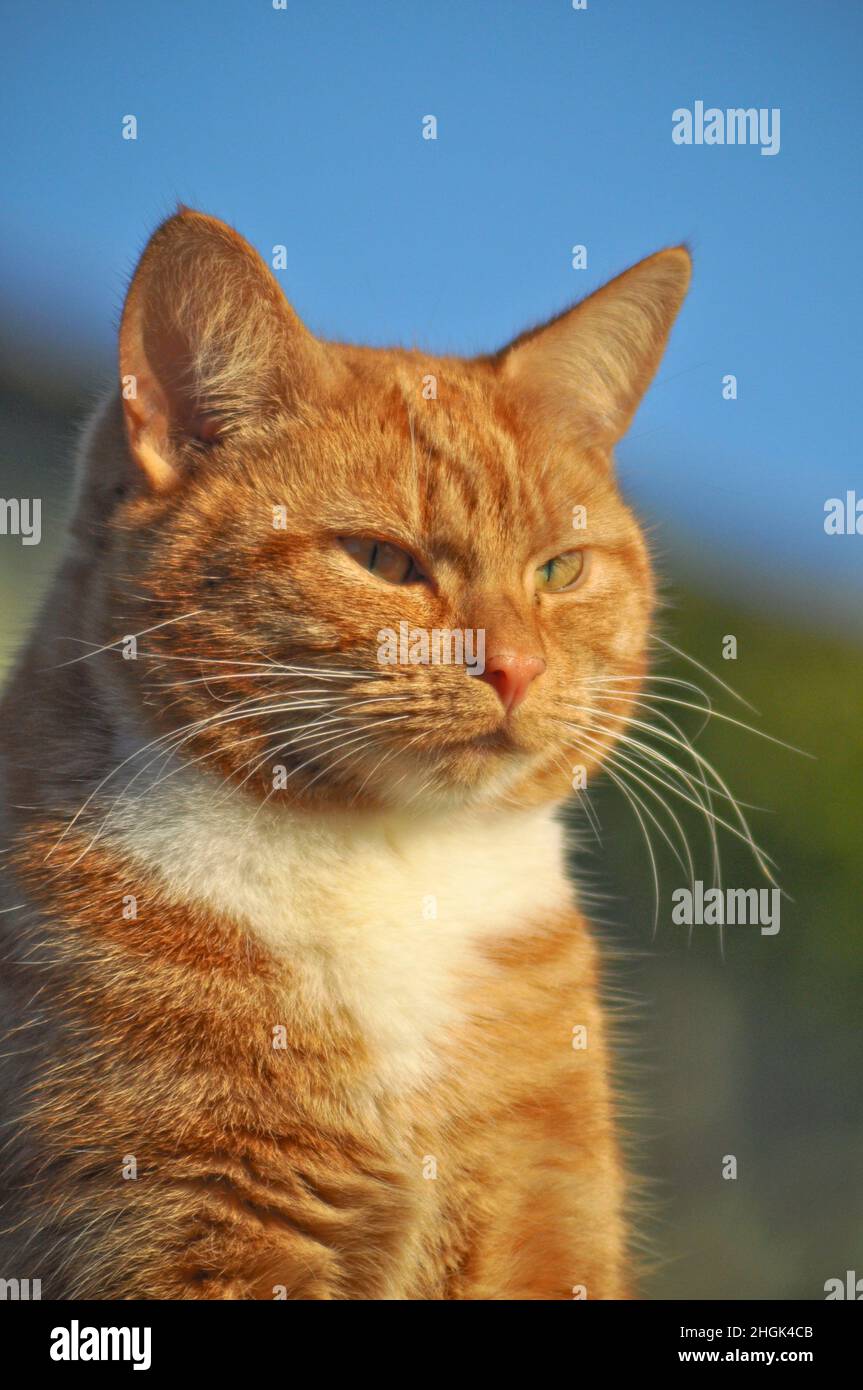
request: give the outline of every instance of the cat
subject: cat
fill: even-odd
[[[305,328],[257,252],[222,221],[183,207],[152,235],[131,282],[119,331],[119,381],[86,428],[66,557],[2,702],[3,828],[3,1204],[0,1276],[42,1279],[43,1298],[463,1300],[619,1299],[637,1297],[628,1176],[621,1152],[597,949],[567,876],[561,807],[572,794],[574,762],[592,779],[614,742],[644,676],[654,588],[646,540],[615,484],[612,456],[656,370],[691,277],[686,248],[663,249],[495,354],[466,359],[324,342]],[[382,632],[481,631],[483,665],[379,661]],[[588,725],[577,711],[596,708],[605,722]],[[575,754],[572,727],[589,731]]]

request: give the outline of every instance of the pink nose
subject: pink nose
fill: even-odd
[[[480,679],[491,685],[497,693],[507,714],[512,713],[524,699],[533,680],[547,669],[543,658],[510,654],[497,654],[486,659],[485,668]]]

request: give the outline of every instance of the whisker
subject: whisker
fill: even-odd
[[[649,634],[651,640],[658,643],[698,669],[716,683],[734,698],[756,713],[760,712],[730,685],[719,677],[705,665],[681,649],[655,633]]]
[[[656,790],[636,772],[628,770],[634,766],[639,766],[630,759],[616,750],[604,754],[603,768],[608,764],[615,766],[624,778],[628,776],[639,784],[663,806],[677,830],[687,858],[688,864],[684,862],[676,846],[663,826],[657,821],[655,822],[684,873],[689,873],[690,883],[695,881],[694,865],[685,833],[678,817]],[[601,752],[603,745],[598,739],[580,729],[582,736],[597,750]],[[647,814],[652,814],[644,804],[641,803]]]
[[[643,817],[628,787],[610,767],[606,767],[605,771],[611,780],[623,794],[633,811],[641,830],[648,852],[650,862],[654,893],[654,912],[653,935],[654,940],[658,929],[660,892],[658,867],[652,842]]]
[[[137,638],[158,630],[172,624],[186,620],[191,617],[197,616],[204,610],[195,610],[176,617],[170,618],[134,634],[125,634],[111,642],[102,646],[96,646],[94,650],[53,667],[41,668],[43,672],[62,668],[85,660],[116,647],[121,643],[126,641],[131,637]],[[81,639],[69,638],[64,640],[81,641]]]
[[[715,709],[711,709],[709,717],[721,720],[767,741],[788,751],[808,758],[817,762],[817,756],[773,736],[744,722]],[[661,695],[649,692],[642,692],[641,698],[657,703],[663,703],[675,705],[705,713],[704,708],[690,702],[682,701],[670,696]],[[613,690],[604,690],[605,694],[614,694]]]
[[[738,802],[713,766],[695,749],[686,745],[663,729],[659,729],[631,715],[625,722],[653,734],[657,738],[670,742],[676,746],[683,746],[702,768],[714,778],[735,812],[738,827],[712,812],[711,818],[737,838],[746,843],[765,875],[772,882],[776,881],[768,865],[770,858],[757,844]],[[625,743],[633,738],[631,734],[606,726],[601,728],[597,725],[597,731]],[[664,756],[657,750],[633,740],[634,744],[659,762]],[[707,814],[705,810],[678,788],[676,794]],[[579,706],[566,702],[573,708],[587,712],[596,717],[598,712],[593,707]],[[674,768],[678,767],[666,758],[667,763]],[[623,716],[609,716],[619,720]],[[575,724],[574,729],[580,729],[581,725]]]
[[[337,751],[341,748],[349,747],[351,751],[348,752],[327,767],[323,768],[317,776],[303,786],[303,791],[307,791],[325,772],[329,772],[346,758],[377,741],[377,733],[369,734],[369,730],[364,730],[353,738],[337,745],[333,752]],[[257,816],[277,789],[273,787],[257,808],[245,833],[248,833]],[[293,776],[311,763],[317,761],[314,755],[287,774],[285,781],[287,782]],[[277,756],[280,750],[277,746],[275,751],[269,749],[263,760],[256,766],[262,766],[269,756]],[[385,723],[399,722],[410,717],[407,715],[397,716],[380,722]],[[360,749],[352,747],[360,741]],[[378,725],[373,726],[376,730]]]
[[[60,846],[89,805],[109,781],[130,762],[158,745],[171,741],[187,730],[200,731],[209,724],[231,716],[217,712],[181,726],[179,730],[171,731],[159,736],[127,756],[123,761],[103,777],[68,823],[59,837],[46,856],[46,862]]]
[[[686,856],[686,864],[668,837],[665,838],[683,871],[688,872],[690,883],[694,883],[695,878],[694,862],[685,831],[675,811],[660,794],[640,774],[658,782],[662,786],[669,790],[674,790],[673,786],[636,760],[619,749],[604,754],[604,758],[620,770],[622,776],[629,775],[651,795],[656,799],[669,816],[678,834]],[[603,744],[589,735],[585,735],[595,748],[601,750]]]

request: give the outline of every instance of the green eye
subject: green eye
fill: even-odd
[[[364,568],[386,582],[397,585],[421,582],[425,577],[418,568],[413,558],[407,551],[386,541],[365,537],[341,537],[340,541],[344,549]]]
[[[584,571],[584,551],[570,551],[555,557],[536,569],[535,574],[535,583],[537,591],[558,593],[573,588]]]

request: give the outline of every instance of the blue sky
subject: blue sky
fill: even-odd
[[[659,377],[619,454],[624,485],[654,524],[659,548],[683,538],[714,581],[848,622],[863,606],[863,536],[826,537],[823,502],[863,485],[860,448],[861,278],[859,263],[862,7],[843,0],[732,0],[712,5],[673,0],[589,0],[587,11],[573,11],[570,0],[289,0],[284,12],[267,0],[153,0],[142,6],[92,0],[83,8],[49,0],[5,15],[3,250],[0,301],[7,339],[109,361],[125,283],[148,232],[180,200],[227,218],[267,255],[276,242],[288,247],[284,289],[311,327],[327,336],[465,352],[493,348],[659,246],[687,239],[695,255],[695,281]],[[781,150],[766,158],[757,147],[674,145],[671,112],[699,100],[709,106],[781,109]],[[588,269],[572,270],[570,247],[587,245]],[[738,376],[738,400],[722,400],[723,374]],[[122,117],[137,116],[138,141],[121,140]],[[438,140],[421,139],[422,117],[438,119]]]

